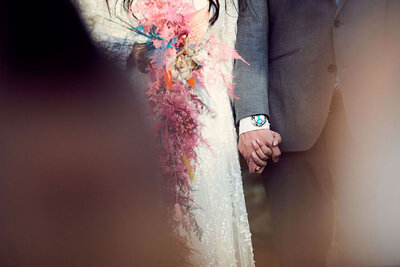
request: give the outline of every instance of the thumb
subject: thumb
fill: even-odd
[[[274,141],[273,142],[273,146],[275,147],[282,143],[282,139],[279,133],[273,132]]]

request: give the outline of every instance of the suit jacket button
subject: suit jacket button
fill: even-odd
[[[337,71],[337,67],[333,64],[331,64],[330,66],[329,64],[328,71],[331,73],[335,73]]]
[[[335,19],[334,22],[334,27],[339,28],[341,24],[341,21],[339,19]]]

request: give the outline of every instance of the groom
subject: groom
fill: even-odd
[[[282,266],[324,266],[332,237],[334,216],[332,179],[341,172],[342,161],[353,140],[370,140],[378,128],[374,119],[375,101],[385,87],[384,71],[388,57],[388,29],[399,26],[400,1],[368,0],[254,0],[249,3],[250,11],[239,19],[237,49],[250,66],[237,61],[235,68],[237,100],[233,101],[239,130],[239,150],[247,162],[251,173],[261,173],[271,207],[274,235],[274,244]],[[276,163],[263,164],[270,159]]]

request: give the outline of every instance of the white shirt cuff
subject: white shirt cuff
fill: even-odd
[[[245,118],[240,120],[239,123],[239,135],[243,134],[244,133],[256,130],[269,129],[270,129],[270,124],[268,120],[268,118],[266,122],[263,126],[255,126],[252,122],[252,117],[247,117]]]

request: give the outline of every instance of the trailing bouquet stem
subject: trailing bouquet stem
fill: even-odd
[[[218,42],[209,28],[209,17],[208,8],[196,11],[191,0],[141,0],[133,2],[129,9],[129,23],[117,15],[118,24],[135,34],[146,37],[147,57],[147,71],[150,83],[146,93],[148,101],[149,112],[154,120],[154,127],[159,146],[161,167],[165,179],[166,197],[169,206],[177,219],[174,223],[177,230],[182,226],[190,235],[192,231],[200,240],[202,232],[192,211],[198,208],[192,197],[192,181],[196,178],[195,174],[198,161],[196,150],[201,145],[207,145],[202,135],[202,126],[198,117],[209,115],[211,110],[207,105],[210,95],[206,87],[205,73],[224,76],[219,68],[223,63],[235,59],[241,59],[234,49]]]

